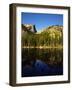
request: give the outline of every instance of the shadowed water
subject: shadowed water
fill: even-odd
[[[25,49],[22,49],[22,71],[21,76],[24,77],[39,76],[46,76],[59,75],[63,75],[63,50],[61,49],[41,49],[31,48],[33,49],[29,48],[31,49],[27,48],[23,48]]]

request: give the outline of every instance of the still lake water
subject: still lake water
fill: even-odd
[[[31,49],[25,48],[23,49],[22,50],[22,69],[21,76],[24,77],[39,76],[46,76],[59,75],[63,75],[63,49],[40,49],[32,48],[34,49],[29,48]]]

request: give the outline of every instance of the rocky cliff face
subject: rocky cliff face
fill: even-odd
[[[22,24],[22,30],[23,32],[28,31],[35,33],[37,32],[35,25],[29,24]]]

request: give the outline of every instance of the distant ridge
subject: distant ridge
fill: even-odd
[[[39,31],[41,32],[37,32],[36,27],[35,25],[29,24],[22,24],[22,35],[25,31],[33,33],[38,34],[45,32],[55,32],[55,31],[63,33],[63,26],[57,25],[55,25],[49,26],[41,30]]]
[[[62,32],[63,28],[63,26],[55,25],[51,25],[53,26],[49,26],[43,29],[42,28],[42,33],[43,31],[52,30],[50,31],[54,30],[57,30]]]
[[[51,32],[55,31],[53,32],[58,31],[60,31],[62,34],[63,30],[63,26],[57,25],[51,25],[53,26],[49,26],[41,30],[39,30],[41,31],[36,33],[39,34],[44,32],[48,32],[49,31]]]

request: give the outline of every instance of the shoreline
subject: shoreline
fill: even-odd
[[[36,48],[43,49],[54,48],[63,49],[63,46],[55,46],[57,47],[53,46],[54,47],[50,46],[42,46],[36,47],[32,46],[28,47],[30,46],[25,46],[21,48]]]

